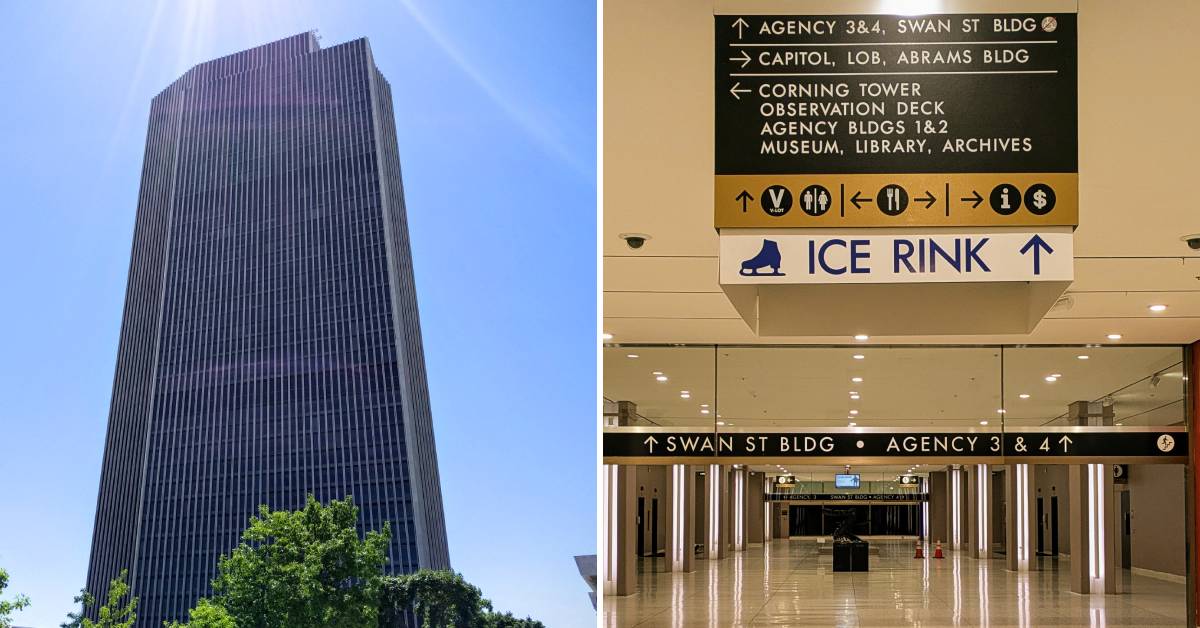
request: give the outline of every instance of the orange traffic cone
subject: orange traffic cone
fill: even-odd
[[[942,549],[942,543],[939,539],[936,543],[935,551],[933,557],[935,559],[943,559],[944,557]]]
[[[917,540],[915,546],[915,552],[914,559],[924,559],[923,547],[920,541],[921,540]]]

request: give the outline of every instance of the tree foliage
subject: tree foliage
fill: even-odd
[[[238,624],[224,607],[210,599],[201,599],[195,608],[189,610],[189,621],[185,624],[174,622],[167,624],[167,628],[238,628]]]
[[[522,619],[514,617],[511,613],[506,613],[502,614],[491,612],[486,612],[484,616],[482,625],[488,628],[546,628],[542,622],[534,620],[528,617]]]
[[[460,574],[449,571],[422,570],[411,574],[385,577],[382,588],[381,603],[381,624],[386,626],[397,625],[400,617],[406,612],[414,611],[419,627],[424,628],[441,628],[449,626],[484,626],[484,614],[491,610],[491,603],[483,598],[479,589],[465,581]]]
[[[11,615],[16,612],[22,610],[30,605],[30,601],[28,597],[23,595],[17,595],[11,600],[4,600],[0,599],[0,628],[11,628]],[[9,579],[9,575],[6,570],[0,568],[0,595],[3,595],[4,591],[8,586]]]
[[[80,610],[68,614],[68,621],[60,624],[60,628],[82,628],[83,624],[83,620],[87,609],[95,604],[94,596],[89,593],[85,589],[81,589],[79,594],[74,597],[73,601]]]
[[[201,619],[219,623],[214,606],[219,607],[239,626],[285,626],[297,628],[357,628],[376,625],[378,612],[378,589],[390,536],[389,528],[370,532],[360,539],[356,526],[358,510],[349,496],[344,501],[334,500],[325,507],[310,495],[304,508],[298,511],[271,511],[263,505],[242,536],[242,542],[231,554],[220,559],[217,577],[212,581],[214,595]]]
[[[98,609],[98,621],[94,622],[86,617],[82,618],[81,628],[132,628],[136,622],[136,608],[138,604],[138,597],[130,597],[130,588],[126,581],[127,575],[127,570],[122,570],[119,576],[110,582],[106,603]],[[90,598],[85,592],[81,597]]]

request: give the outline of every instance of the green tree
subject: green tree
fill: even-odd
[[[207,599],[201,599],[195,608],[189,610],[189,621],[185,624],[174,622],[163,624],[169,628],[237,628],[237,624],[227,610],[219,604]]]
[[[137,620],[136,609],[139,598],[130,596],[130,587],[126,582],[127,570],[122,570],[119,576],[111,581],[108,592],[107,601],[98,611],[99,620],[95,622],[85,617],[81,623],[82,628],[132,628]]]
[[[23,595],[18,595],[11,601],[0,600],[0,628],[11,628],[11,615],[16,612],[22,610],[30,605],[30,601],[28,597]],[[9,575],[6,570],[0,568],[0,596],[8,586],[9,579]]]
[[[514,617],[511,613],[506,613],[502,614],[491,612],[487,612],[484,617],[482,625],[488,628],[546,628],[542,622],[534,620],[528,617],[522,619]]]
[[[68,613],[68,621],[60,624],[60,628],[82,628],[83,619],[87,608],[93,606],[95,602],[94,597],[84,589],[81,589],[79,594],[74,597],[74,603],[78,606],[80,610],[72,613]]]
[[[209,601],[202,601],[204,621],[219,621],[215,607],[220,607],[237,626],[287,626],[291,628],[358,628],[377,625],[378,619],[378,591],[390,536],[390,526],[381,531],[368,532],[363,540],[355,529],[359,513],[351,497],[322,506],[311,494],[304,508],[298,511],[271,511],[263,505],[243,533],[240,545],[228,556],[221,556],[217,576],[213,581],[214,597]]]
[[[491,610],[491,602],[483,598],[479,589],[465,581],[459,573],[443,570],[421,570],[411,574],[384,577],[381,593],[381,625],[396,625],[403,614],[409,611],[414,612],[420,628],[470,627],[483,626],[485,613]]]

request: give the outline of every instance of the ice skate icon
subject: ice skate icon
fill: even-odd
[[[776,241],[764,240],[761,251],[752,258],[741,263],[740,276],[785,276],[779,270],[781,263],[781,255]],[[769,266],[772,272],[768,273],[759,273],[758,271]]]

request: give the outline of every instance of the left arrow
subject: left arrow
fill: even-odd
[[[730,61],[740,61],[743,69],[751,62],[751,58],[745,50],[741,51],[742,56],[738,57],[729,58]]]
[[[753,201],[754,197],[747,192],[749,191],[743,190],[734,200],[741,201],[742,207],[742,211],[745,213],[747,210],[747,201]]]
[[[1019,253],[1025,255],[1032,247],[1033,251],[1033,275],[1040,275],[1040,256],[1043,251],[1048,254],[1052,254],[1053,250],[1045,240],[1041,238],[1039,234],[1034,234],[1032,238],[1020,249]]]
[[[648,445],[649,453],[653,453],[654,445],[656,445],[658,441],[655,437],[651,435],[642,442],[647,445]]]
[[[735,82],[730,91],[730,92],[736,99],[740,100],[739,93],[749,93],[753,90],[747,89],[739,89],[740,85],[740,82]]]

